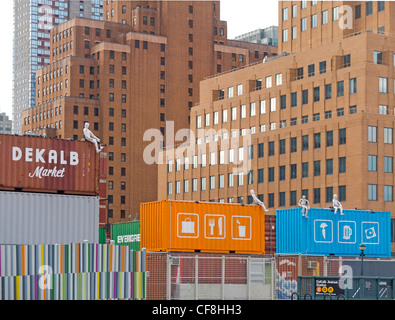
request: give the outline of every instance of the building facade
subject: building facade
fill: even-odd
[[[23,110],[34,107],[36,103],[36,70],[50,63],[50,30],[54,27],[63,23],[70,19],[77,17],[82,17],[101,20],[103,7],[102,0],[89,0],[79,1],[61,0],[54,2],[43,0],[14,0],[14,28],[13,61],[13,99],[14,133],[18,134],[22,134],[22,114]]]
[[[158,188],[158,166],[143,157],[154,133],[164,138],[160,148],[170,148],[173,144],[172,140],[166,141],[169,132],[189,127],[191,110],[199,101],[199,81],[216,73],[230,72],[263,60],[264,56],[274,56],[277,52],[277,47],[227,40],[227,23],[220,20],[220,1],[104,1],[104,22],[77,18],[58,26],[51,31],[50,43],[51,61],[50,65],[37,71],[36,90],[37,99],[36,106],[23,113],[23,130],[60,138],[83,139],[84,122],[90,122],[90,128],[108,147],[108,190],[110,223],[123,221],[126,217],[138,218],[140,203],[157,200]]]
[[[200,103],[191,110],[190,142],[188,147],[178,147],[163,153],[163,163],[159,170],[159,199],[192,200],[219,202],[252,203],[251,189],[264,202],[270,214],[275,214],[275,209],[297,207],[300,198],[304,195],[308,198],[311,207],[330,207],[335,193],[345,209],[358,209],[388,211],[392,212],[392,230],[395,231],[394,174],[394,141],[395,115],[394,111],[395,87],[395,38],[390,34],[391,26],[388,19],[383,20],[385,32],[364,22],[363,26],[355,23],[355,29],[343,34],[343,30],[339,31],[337,21],[329,17],[328,24],[333,36],[326,38],[313,36],[296,42],[294,51],[292,40],[280,37],[279,56],[262,63],[231,73],[217,76],[201,82]],[[297,13],[305,11],[320,17],[319,8],[326,11],[342,3],[328,2],[292,2],[280,1],[280,31],[285,29],[282,22],[284,9],[288,9],[288,20],[292,7]],[[373,1],[372,16],[377,25],[377,17],[395,12],[394,4],[386,2],[382,10],[382,4]],[[365,13],[368,2],[353,2]],[[215,91],[224,92],[223,99],[216,98]],[[304,17],[299,15],[295,22],[297,26]],[[306,29],[311,36],[314,31]]]
[[[7,113],[0,113],[0,134],[11,134],[12,132],[12,122],[6,114]]]

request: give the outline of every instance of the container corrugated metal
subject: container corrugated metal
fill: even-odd
[[[277,254],[299,254],[322,255],[349,256],[360,256],[359,244],[364,243],[366,246],[365,255],[369,257],[391,257],[391,216],[390,212],[376,212],[356,210],[343,210],[344,215],[336,214],[329,209],[325,209],[311,208],[308,213],[309,218],[302,217],[302,208],[277,210],[276,214],[277,248]]]
[[[67,244],[88,241],[94,243],[98,243],[99,239],[99,198],[90,196],[55,195],[51,194],[43,194],[12,192],[0,191],[0,244]]]
[[[100,227],[99,230],[99,244],[106,244],[106,238],[107,236],[106,229],[102,227]]]
[[[99,163],[97,154],[94,145],[88,142],[73,141],[35,137],[3,135],[0,134],[0,190],[14,190],[26,192],[50,192],[54,193],[61,191],[68,194],[89,195],[98,195],[98,177]]]
[[[151,252],[205,252],[259,254],[265,254],[265,215],[263,210],[260,206],[250,205],[211,203],[180,201],[161,201],[141,204],[140,214],[141,220],[141,247]]]
[[[115,244],[120,245],[129,246],[133,250],[140,251],[140,221],[132,221],[134,222],[121,223],[113,224],[111,228],[111,239],[115,241]]]

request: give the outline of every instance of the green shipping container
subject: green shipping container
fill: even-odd
[[[116,245],[120,245],[129,246],[131,250],[140,251],[140,221],[134,221],[132,222],[113,224],[111,228],[111,239],[114,240]]]
[[[106,229],[104,228],[99,228],[99,244],[106,244]]]

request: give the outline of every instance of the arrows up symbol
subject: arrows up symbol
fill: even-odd
[[[322,223],[320,226],[321,229],[322,227],[322,234],[324,239],[326,239],[326,233],[325,228],[329,226],[325,223]]]

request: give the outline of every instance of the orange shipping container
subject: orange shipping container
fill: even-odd
[[[0,135],[0,190],[13,190],[28,192],[54,193],[63,192],[67,194],[90,195],[98,195],[98,182],[99,158],[95,150],[94,145],[88,142],[74,141],[36,137],[4,135]]]
[[[228,204],[179,201],[161,201],[141,204],[140,214],[141,224],[141,247],[146,248],[148,252],[202,252],[225,253],[265,254],[265,215],[263,210],[260,206],[250,205]]]

